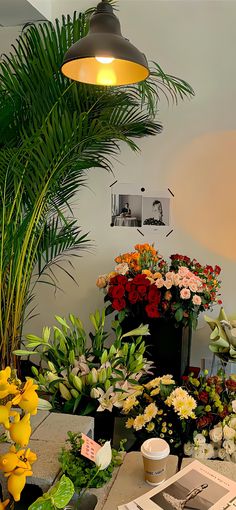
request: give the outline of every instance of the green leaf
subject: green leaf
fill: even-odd
[[[175,317],[178,323],[179,322],[183,319],[183,310],[182,308],[178,308],[175,313]]]
[[[36,351],[19,350],[14,350],[13,353],[14,355],[19,356],[28,356],[38,354]]]
[[[74,486],[72,482],[67,476],[63,475],[59,481],[49,492],[51,498],[53,498],[53,501],[56,507],[56,508],[61,509],[65,507],[68,504],[72,497],[74,493]]]
[[[28,510],[54,510],[54,508],[55,508],[51,499],[49,495],[47,499],[47,497],[44,497],[48,495],[46,493],[45,495],[40,497],[33,503],[29,506]]]

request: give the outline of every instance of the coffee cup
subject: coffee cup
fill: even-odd
[[[141,447],[141,453],[143,458],[144,470],[145,479],[148,484],[153,485],[158,485],[165,481],[166,477],[166,472],[167,458],[170,452],[169,444],[164,440],[160,438],[150,438],[143,443]]]

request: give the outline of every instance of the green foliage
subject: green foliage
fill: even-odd
[[[28,510],[59,510],[64,508],[68,504],[72,497],[74,493],[74,486],[70,478],[64,475],[63,475],[59,481],[48,491],[40,497],[30,506]]]
[[[67,441],[71,448],[63,448],[60,454],[59,459],[62,471],[71,479],[78,494],[83,488],[88,487],[98,488],[101,487],[111,478],[114,468],[122,463],[122,454],[124,450],[122,442],[119,451],[112,449],[112,460],[107,469],[98,471],[96,464],[80,454],[82,443],[81,434],[73,434],[72,432],[68,432],[68,437]]]
[[[142,336],[149,334],[148,327],[143,325],[136,329],[122,336],[121,326],[119,320],[113,322],[116,339],[111,346],[104,344],[109,339],[105,329],[105,310],[100,314],[98,310],[94,314],[90,314],[90,319],[95,332],[90,334],[88,339],[81,320],[73,315],[69,314],[69,321],[56,315],[58,325],[53,327],[53,335],[51,339],[51,329],[47,327],[43,328],[43,332],[41,337],[31,334],[27,336],[24,349],[14,351],[14,354],[20,356],[36,354],[40,356],[42,362],[39,368],[33,367],[33,374],[42,391],[49,393],[53,407],[67,413],[79,413],[85,415],[93,414],[98,407],[99,403],[98,398],[108,391],[121,392],[125,382],[125,391],[127,391],[127,384],[136,385],[141,376],[146,374],[145,343]],[[132,337],[129,343],[122,341],[123,337]],[[90,338],[91,346],[87,344]]]

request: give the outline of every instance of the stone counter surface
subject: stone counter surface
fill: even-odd
[[[142,495],[153,487],[145,482],[142,457],[140,452],[131,452],[126,455],[123,463],[114,474],[112,480],[109,485],[98,491],[91,491],[96,494],[99,500],[95,510],[117,510],[118,505],[126,503]],[[171,455],[168,457],[167,470],[167,476],[168,478],[174,475],[178,469],[178,457]]]

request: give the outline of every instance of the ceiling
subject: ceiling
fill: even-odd
[[[0,26],[6,27],[7,26],[12,26],[23,25],[30,21],[35,21],[45,19],[43,15],[34,7],[26,0],[0,0]]]

